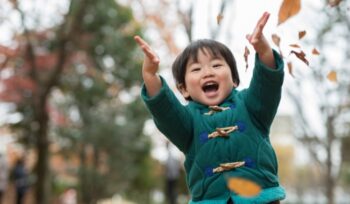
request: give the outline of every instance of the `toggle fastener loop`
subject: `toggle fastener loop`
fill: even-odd
[[[209,109],[212,109],[208,112],[203,114],[207,115],[211,115],[217,112],[221,112],[227,110],[231,109],[229,108],[231,107],[221,107],[216,105],[214,106],[209,106]]]
[[[234,132],[232,131],[238,130],[239,127],[236,125],[237,126],[232,126],[221,128],[217,128],[215,129],[217,130],[212,133],[208,135],[208,138],[214,138],[219,136],[226,137],[230,134],[228,133]]]
[[[245,161],[238,161],[240,162],[236,162],[226,163],[220,164],[220,166],[213,169],[213,173],[219,173],[225,171],[231,170],[237,168],[238,168],[245,165]]]

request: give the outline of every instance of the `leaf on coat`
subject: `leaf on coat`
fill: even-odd
[[[296,48],[300,48],[301,47],[297,44],[291,44],[288,46]]]
[[[244,57],[244,58],[246,65],[246,72],[248,68],[248,57],[250,53],[249,48],[248,50],[247,46],[245,46]]]
[[[313,48],[312,53],[314,55],[320,55],[319,51],[315,48]]]
[[[293,69],[292,63],[290,62],[288,62],[287,65],[289,74],[294,78]]]
[[[280,41],[281,41],[280,37],[276,34],[272,34],[272,40],[277,47],[280,47]]]
[[[328,5],[330,5],[332,7],[338,6],[341,1],[342,0],[328,0]]]
[[[294,55],[302,61],[309,66],[309,62],[308,61],[305,57],[306,56],[304,52],[303,51],[297,52],[293,50],[292,49],[291,54],[296,54]]]
[[[217,23],[219,26],[221,22],[224,17],[222,14],[219,14],[217,17]]]
[[[299,40],[303,38],[306,34],[306,31],[300,31],[298,35],[299,36]]]
[[[280,8],[279,13],[278,20],[278,24],[276,25],[279,25],[287,20],[291,17],[295,15],[300,11],[301,7],[301,0],[284,0]]]
[[[261,188],[259,185],[252,181],[246,179],[240,178],[229,178],[228,183],[228,187],[230,190],[243,197],[252,197],[256,196],[260,193],[261,189]]]
[[[334,71],[330,71],[327,75],[328,80],[332,81],[333,82],[337,82],[337,73]]]

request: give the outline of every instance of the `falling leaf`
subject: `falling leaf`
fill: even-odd
[[[319,51],[315,48],[313,48],[312,53],[314,55],[320,55]]]
[[[297,52],[293,50],[292,49],[291,54],[295,54],[296,56],[297,57],[301,60],[306,64],[309,65],[309,63],[307,59],[304,57],[306,56],[304,52],[303,51]]]
[[[217,17],[217,23],[219,26],[224,16],[221,14],[220,13]]]
[[[241,178],[230,178],[228,181],[228,188],[232,191],[243,197],[252,197],[256,196],[260,193],[261,189],[261,188],[259,185],[252,181]]]
[[[303,38],[306,34],[306,31],[300,31],[299,34],[299,40]]]
[[[18,4],[17,0],[10,0],[10,4],[11,2],[16,8]]]
[[[280,37],[276,34],[272,34],[272,40],[277,47],[280,47]]]
[[[297,44],[291,44],[288,46],[296,48],[300,48],[301,47]]]
[[[245,63],[246,61],[246,71],[248,68],[248,57],[250,53],[249,48],[248,50],[247,46],[245,46],[244,57]]]
[[[291,62],[289,62],[287,63],[288,69],[288,71],[291,76],[294,77],[293,71],[293,67]]]
[[[287,20],[291,17],[295,15],[299,12],[301,8],[301,4],[300,0],[284,0],[281,6],[279,11],[278,24],[279,25]]]
[[[327,76],[328,80],[329,80],[333,82],[337,82],[337,73],[334,71],[330,71]]]
[[[338,6],[341,1],[342,0],[328,0],[328,5],[330,5],[332,7]]]

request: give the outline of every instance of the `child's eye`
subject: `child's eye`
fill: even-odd
[[[213,66],[214,68],[218,68],[222,66],[222,64],[214,64]]]
[[[192,67],[191,72],[195,72],[200,71],[200,68],[198,66],[197,68],[193,68]]]

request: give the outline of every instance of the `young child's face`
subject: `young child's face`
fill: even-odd
[[[233,87],[237,87],[236,86],[233,81],[230,67],[229,66],[224,58],[219,56],[215,58],[211,53],[204,49],[204,53],[202,50],[199,50],[198,57],[198,62],[196,62],[192,59],[189,60],[186,66],[185,79],[185,86],[180,87],[180,91],[185,98],[191,97],[191,99],[202,104],[210,106],[219,105],[231,92]]]

